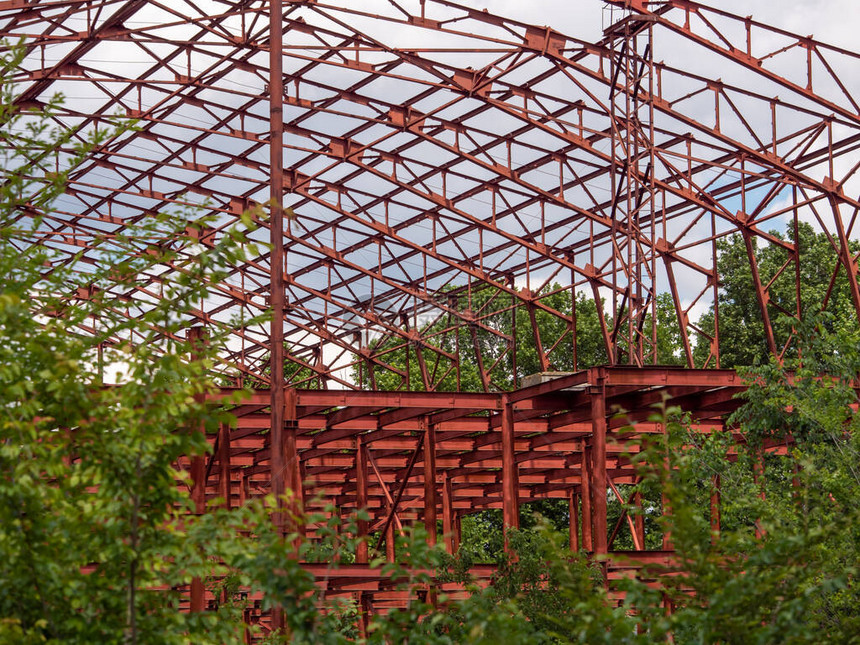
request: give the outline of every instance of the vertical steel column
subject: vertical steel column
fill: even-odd
[[[272,313],[270,340],[270,409],[271,419],[270,454],[271,490],[276,499],[276,508],[280,510],[285,489],[284,472],[283,437],[285,405],[284,356],[284,247],[283,214],[283,77],[282,69],[283,21],[282,0],[269,0],[270,22],[269,46],[270,158],[270,240],[272,247],[270,258],[270,298]],[[277,607],[272,613],[272,628],[279,631],[284,625],[283,611]],[[284,514],[276,511],[273,520],[282,533],[285,529]]]
[[[230,429],[228,424],[222,423],[219,428],[219,463],[220,467],[219,474],[219,495],[224,501],[224,508],[231,509],[231,483],[230,478],[231,474],[230,453]]]
[[[355,469],[356,471],[356,502],[357,510],[368,509],[368,502],[367,461],[367,448],[365,443],[361,437],[357,438]],[[358,544],[356,551],[356,562],[360,564],[368,563],[368,545],[366,541],[368,530],[368,521],[359,519],[357,523],[358,537],[363,540]]]
[[[427,416],[422,416],[418,425],[424,430],[423,443],[424,510],[423,517],[427,545],[433,548],[437,543],[437,493],[436,478],[437,474],[436,467],[436,430],[435,425],[431,424]],[[427,586],[428,602],[435,607],[437,602],[437,592],[432,583]],[[421,352],[420,348],[415,351]]]
[[[453,505],[453,493],[450,479],[446,471],[443,475],[442,505],[443,513],[443,532],[446,551],[450,554],[454,554],[456,550],[454,530]]]
[[[591,386],[592,444],[591,458],[592,466],[592,479],[591,483],[592,497],[592,530],[593,550],[595,554],[606,554],[608,549],[607,542],[607,502],[606,498],[607,484],[606,461],[606,436],[607,430],[604,375],[597,369],[598,374],[595,385]]]
[[[196,514],[201,514],[205,512],[206,500],[206,464],[204,455],[197,455],[191,458],[190,470],[191,480],[191,496]],[[194,577],[191,582],[190,593],[190,611],[195,612],[200,612],[204,610],[205,591],[202,580],[198,577]],[[205,331],[203,327],[198,326],[188,329],[188,338],[192,361],[200,360],[202,347],[205,340]],[[202,432],[203,428],[196,429]],[[201,398],[195,397],[199,402]]]
[[[579,551],[579,512],[578,496],[574,489],[571,489],[569,495],[569,549],[573,552]]]
[[[669,457],[669,445],[668,430],[665,424],[661,424],[661,431],[663,435],[664,445],[664,454],[662,466],[664,470],[664,475],[667,481],[671,476],[671,470],[672,466]],[[662,550],[673,550],[671,529],[667,526],[663,529],[662,544]],[[672,515],[671,506],[668,498],[662,490],[661,497],[662,514],[665,519]]]
[[[420,420],[420,426],[424,431],[424,511],[424,526],[427,533],[427,545],[434,546],[437,542],[437,507],[436,470],[436,441],[435,426],[429,422],[428,417],[424,416]]]
[[[519,525],[518,471],[515,456],[515,440],[513,410],[513,405],[510,401],[508,394],[503,394],[502,399],[501,424],[502,446],[502,473],[503,521],[506,549],[508,545],[508,529],[512,528],[517,529]]]
[[[191,481],[191,495],[195,508],[195,512],[199,514],[205,512],[206,463],[204,455],[197,455],[192,458],[190,467]],[[205,342],[205,331],[203,327],[197,326],[188,330],[188,339],[190,347],[190,357],[193,362],[201,359],[201,351]],[[197,395],[196,399],[200,402],[201,398]],[[199,431],[203,432],[202,426]]]
[[[283,45],[282,0],[270,0],[270,22],[269,55],[270,76],[269,84],[270,120],[270,240],[272,248],[270,258],[270,298],[272,313],[270,340],[271,420],[270,448],[271,452],[271,489],[280,504],[280,498],[285,492],[283,442],[285,399],[284,356],[284,334],[283,323],[285,298],[284,285],[283,187],[284,181],[283,156],[283,92],[282,49]],[[275,519],[280,529],[284,530],[284,517],[278,512]]]
[[[394,562],[396,558],[395,539],[395,530],[393,522],[389,522],[388,526],[385,532],[385,537],[386,559],[389,562]],[[386,508],[388,514],[391,514],[394,507],[392,502],[387,501]]]
[[[712,477],[712,489],[710,499],[710,519],[711,539],[712,543],[716,543],[719,539],[721,528],[720,506],[721,502],[721,479],[719,474]]]
[[[368,633],[372,612],[372,595],[365,591],[359,592],[360,599],[359,603],[360,607],[359,632],[361,637],[366,638]]]
[[[297,391],[293,388],[284,388],[284,398],[283,447],[282,452],[284,461],[285,477],[285,483],[292,492],[295,504],[303,503],[303,492],[302,469],[297,449],[297,429],[298,425],[297,414]]]
[[[583,445],[582,461],[581,468],[581,494],[582,516],[582,545],[583,549],[590,552],[593,550],[592,529],[591,492],[591,450],[587,446]]]
[[[633,499],[637,512],[633,519],[634,528],[636,535],[635,541],[644,551],[645,547],[645,531],[644,516],[642,512],[642,497],[640,491],[635,491]]]

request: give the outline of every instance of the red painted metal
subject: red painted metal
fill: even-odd
[[[569,549],[573,552],[578,552],[580,548],[579,525],[579,507],[578,494],[571,488],[569,496],[569,505],[568,509],[569,525]]]
[[[629,533],[639,557],[666,557],[643,549],[647,531],[641,516],[622,516],[610,536],[606,521],[607,494],[627,504],[642,504],[635,495],[623,499],[618,486],[635,484],[640,478],[628,455],[637,449],[618,433],[628,422],[646,419],[660,400],[689,410],[702,432],[724,427],[725,414],[739,404],[734,397],[741,389],[737,375],[731,370],[694,370],[682,368],[618,366],[595,368],[501,395],[456,393],[287,390],[286,399],[295,401],[297,456],[305,467],[308,511],[325,513],[325,504],[332,502],[343,515],[365,507],[372,518],[358,532],[379,534],[386,543],[386,557],[394,560],[393,537],[409,523],[423,523],[432,543],[440,514],[445,548],[453,553],[459,541],[458,518],[482,509],[501,508],[505,527],[516,526],[522,500],[557,499],[572,509],[570,546],[610,556],[606,577],[610,585],[619,571],[611,556],[616,536]],[[237,408],[237,425],[229,430],[230,463],[243,477],[222,481],[222,469],[210,469],[208,495],[215,498],[228,484],[235,504],[243,499],[242,480],[255,496],[269,491],[271,455],[267,440],[265,406],[267,392],[263,389]],[[362,602],[373,611],[383,611],[408,600],[406,595],[389,595],[378,573],[354,574],[326,569],[324,579],[328,596],[362,591]],[[640,433],[662,433],[661,425],[641,420],[636,427]],[[332,426],[349,427],[351,434],[332,440],[324,438]],[[357,564],[369,560],[366,549],[357,552]],[[627,411],[621,419],[609,418],[615,408]],[[314,539],[315,527],[308,526],[307,539]],[[671,552],[671,538],[666,534],[666,547]],[[568,419],[560,425],[552,421],[557,418]],[[784,445],[768,448],[784,451]]]
[[[595,384],[591,386],[590,398],[591,402],[591,413],[592,431],[590,460],[591,458],[592,475],[590,483],[591,491],[592,549],[595,554],[602,555],[607,553],[607,449],[606,445],[607,437],[605,380],[602,371],[598,374]]]
[[[357,446],[355,460],[356,507],[359,509],[364,509],[368,507],[367,454],[368,447],[361,438],[356,439]],[[363,541],[358,544],[356,551],[356,563],[363,564],[368,562],[368,545],[366,541]],[[366,538],[368,535],[368,524],[367,520],[358,520],[358,538]]]
[[[198,514],[206,513],[206,490],[207,478],[205,458],[199,455],[191,458],[189,468],[191,479],[191,498],[194,505],[194,512]],[[196,577],[191,580],[190,591],[190,611],[195,612],[204,611],[205,593],[203,579]],[[206,339],[206,330],[202,327],[192,327],[188,332],[188,340],[192,354],[192,359],[199,359],[199,354]],[[203,428],[196,428],[197,432],[202,432]]]
[[[425,529],[427,533],[427,545],[434,546],[437,542],[437,504],[438,474],[436,460],[437,455],[436,442],[436,429],[434,425],[428,422],[427,417],[422,417],[421,421],[424,437],[423,456],[424,466],[423,470],[424,484],[423,516]]]
[[[502,502],[506,549],[508,545],[508,536],[507,532],[508,528],[519,529],[519,469],[515,452],[515,433],[514,408],[506,395],[503,399],[503,406],[501,411],[502,477]]]
[[[53,119],[83,138],[119,114],[137,119],[138,129],[106,140],[70,174],[68,192],[29,242],[100,264],[97,242],[157,212],[195,205],[216,216],[215,224],[176,249],[177,259],[113,293],[135,317],[159,296],[165,271],[177,271],[256,204],[269,204],[253,237],[270,248],[234,267],[186,322],[193,329],[232,325],[214,370],[223,383],[262,385],[236,409],[237,427],[221,426],[211,459],[190,462],[196,508],[219,496],[229,506],[288,489],[312,512],[332,500],[343,515],[366,507],[371,521],[358,524],[394,560],[394,533],[423,520],[430,538],[456,551],[461,517],[479,510],[502,509],[504,527],[518,527],[520,502],[538,499],[568,500],[571,547],[610,555],[606,495],[637,480],[618,430],[633,421],[642,434],[665,430],[649,420],[654,404],[666,400],[689,411],[702,431],[721,429],[743,383],[721,364],[719,243],[736,235],[743,240],[764,342],[772,355],[783,357],[797,339],[773,324],[782,311],[799,319],[808,307],[826,308],[847,273],[847,295],[860,317],[860,290],[852,241],[857,238],[860,111],[850,81],[860,54],[692,0],[611,0],[614,18],[598,38],[587,40],[449,0],[393,1],[369,9],[347,1],[252,0],[207,7],[185,0],[165,5],[144,0],[70,0],[66,2],[0,3],[0,38],[26,37],[27,56],[16,78],[20,106],[38,105],[59,89],[70,97]],[[833,249],[830,288],[822,303],[801,303],[801,247],[770,230],[806,220],[828,233]],[[327,575],[328,593],[359,594],[364,615],[405,602],[364,565],[370,554],[362,547],[350,575]],[[766,275],[756,256],[765,244],[784,253],[785,263],[776,275]],[[616,533],[630,531],[635,545],[644,547],[646,528],[639,515],[619,522]],[[526,369],[573,373],[519,388]],[[659,331],[679,338],[679,356],[658,356]],[[794,282],[794,302],[773,302],[775,280]],[[719,481],[711,505],[714,536],[719,532]],[[196,585],[191,606],[201,610],[204,596]],[[671,556],[639,550],[642,561]],[[140,253],[161,240],[140,240]],[[713,329],[700,317],[713,310]]]
[[[70,96],[88,96],[92,110],[61,110],[56,119],[87,132],[118,111],[140,119],[140,132],[108,141],[71,177],[70,200],[48,218],[39,242],[70,253],[88,249],[100,231],[116,232],[150,212],[207,198],[221,219],[210,234],[217,237],[246,206],[271,199],[270,252],[241,267],[197,313],[202,325],[285,306],[286,378],[293,385],[357,387],[354,372],[371,385],[387,372],[402,386],[437,388],[448,377],[462,380],[463,363],[476,365],[482,389],[495,390],[505,365],[522,365],[520,344],[534,348],[537,366],[547,369],[581,362],[573,308],[596,312],[610,362],[643,365],[656,361],[656,296],[670,295],[687,364],[699,342],[711,350],[710,367],[719,362],[719,330],[702,329],[693,317],[709,305],[719,285],[714,242],[741,231],[751,243],[779,245],[797,270],[794,243],[771,236],[770,227],[802,208],[815,212],[831,233],[856,306],[860,310],[855,260],[849,249],[857,207],[853,153],[858,122],[856,102],[840,74],[856,67],[856,53],[698,3],[628,3],[601,39],[590,42],[447,1],[429,1],[420,14],[401,1],[373,17],[346,3],[290,2],[285,9],[259,0],[208,15],[191,3],[178,2],[168,22],[138,19],[155,4],[74,2],[0,7],[2,36],[31,35],[30,52],[20,77],[22,106],[44,100],[54,88],[68,87]],[[281,316],[275,314],[271,327],[239,323],[220,368],[228,378],[273,380],[278,393]],[[684,68],[688,58],[660,47],[665,34],[681,39],[723,72],[718,80]],[[760,276],[755,287],[770,348],[780,355],[791,338],[771,338],[770,277]],[[427,33],[450,39],[445,46],[402,46],[384,39],[402,30],[419,43]],[[606,304],[563,307],[554,294],[589,292]],[[160,277],[154,273],[124,297],[156,292]],[[71,36],[58,26],[75,19],[87,27]],[[54,44],[66,47],[58,61],[42,55]],[[409,352],[415,369],[392,360],[397,352]],[[380,83],[400,84],[402,92],[376,92]],[[518,334],[499,328],[501,317],[510,318]],[[284,221],[279,206],[285,198],[294,215]],[[751,71],[762,81],[752,87],[742,79]],[[117,52],[136,64],[116,68]],[[798,54],[806,61],[802,70],[791,65]],[[487,287],[506,295],[487,300]],[[180,41],[167,30],[186,30]],[[279,50],[283,28],[291,36]],[[541,316],[561,325],[537,324]],[[496,339],[492,350],[480,335]],[[529,318],[516,324],[517,309]]]

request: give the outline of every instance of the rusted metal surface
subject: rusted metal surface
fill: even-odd
[[[633,420],[641,433],[663,431],[648,418],[663,399],[690,411],[701,429],[721,428],[742,386],[735,372],[720,368],[721,312],[713,308],[713,330],[699,323],[720,292],[716,244],[736,234],[742,237],[768,351],[780,357],[796,339],[775,329],[773,318],[827,303],[801,303],[800,247],[770,231],[808,221],[827,233],[834,251],[831,275],[846,274],[851,304],[860,315],[856,254],[860,118],[855,89],[859,54],[691,0],[616,0],[612,23],[590,40],[447,0],[393,0],[379,4],[329,0],[246,0],[235,2],[68,0],[0,2],[0,37],[24,40],[29,53],[17,75],[19,105],[38,105],[60,90],[68,99],[53,119],[82,139],[118,115],[137,119],[137,129],[106,140],[71,173],[67,192],[28,241],[101,264],[95,243],[157,213],[192,206],[217,216],[214,226],[198,234],[200,245],[214,241],[254,204],[268,204],[254,236],[270,249],[232,270],[193,314],[188,326],[233,325],[215,369],[225,382],[259,387],[235,412],[238,426],[221,428],[208,464],[193,464],[197,509],[214,497],[234,506],[253,496],[290,489],[313,511],[332,500],[345,515],[365,506],[371,515],[359,530],[378,534],[392,560],[394,535],[407,523],[424,521],[433,542],[438,518],[447,550],[458,545],[460,517],[480,509],[501,508],[506,526],[517,526],[521,501],[562,498],[582,516],[571,521],[570,545],[608,553],[607,493],[637,477],[617,431]],[[403,600],[363,564],[371,555],[363,548],[350,572],[324,575],[333,593],[361,592],[361,606],[389,607]],[[163,275],[192,257],[180,255],[174,264],[140,275],[134,287],[118,292],[132,317],[158,296]],[[794,280],[795,303],[772,303],[773,276],[761,275],[754,253],[765,244],[785,253],[780,279]],[[668,326],[679,341],[678,367],[658,366],[658,324]],[[572,372],[551,381],[517,387],[529,359],[536,370]],[[608,366],[594,369],[586,349],[595,340]],[[719,532],[719,482],[714,482],[713,533]],[[644,543],[644,525],[630,519],[635,544]],[[670,320],[657,321],[658,300],[669,301]],[[272,311],[272,322],[248,321]]]
[[[359,533],[378,536],[375,550],[381,554],[403,525],[422,522],[434,544],[437,519],[442,519],[444,546],[451,552],[459,542],[459,520],[480,510],[501,509],[506,527],[517,527],[520,503],[552,498],[578,511],[571,519],[570,544],[612,556],[613,542],[620,531],[632,535],[634,559],[663,558],[662,552],[644,551],[645,527],[640,518],[622,515],[610,536],[607,524],[607,495],[620,497],[619,486],[636,484],[642,475],[632,461],[639,448],[630,444],[629,423],[636,421],[637,433],[663,433],[662,425],[649,420],[656,403],[684,406],[701,432],[725,430],[724,417],[740,404],[735,395],[743,389],[735,371],[623,366],[595,368],[500,396],[467,393],[383,392],[288,390],[288,397],[296,400],[296,447],[305,475],[306,509],[324,515],[331,503],[344,518],[365,507],[371,519],[359,524]],[[241,502],[243,479],[254,496],[270,491],[271,448],[266,428],[268,395],[263,389],[237,410],[237,426],[230,429],[230,465],[244,477],[222,482],[223,470],[211,468],[207,495],[214,499],[228,485],[234,505]],[[329,594],[349,594],[361,589],[366,602],[378,612],[397,604],[377,572],[358,568],[360,580],[347,571],[316,565]],[[347,431],[335,439],[326,438],[332,423]],[[358,553],[357,563],[367,562],[367,548]],[[576,391],[562,387],[575,381],[584,386]],[[307,539],[314,539],[316,527],[308,526]],[[719,531],[718,508],[711,528]],[[643,503],[635,495],[624,503]],[[610,556],[609,580],[615,575]]]
[[[71,177],[68,195],[46,219],[37,243],[100,261],[92,242],[156,211],[203,203],[220,217],[209,238],[214,240],[246,207],[274,199],[275,205],[259,239],[272,242],[271,252],[237,268],[197,313],[203,325],[274,311],[282,323],[237,325],[219,368],[227,378],[271,380],[278,397],[282,332],[287,385],[298,387],[370,387],[387,373],[386,388],[459,389],[464,365],[476,365],[480,387],[496,391],[527,346],[540,370],[574,369],[583,357],[574,332],[584,312],[569,304],[575,292],[594,296],[578,303],[597,315],[609,363],[643,365],[657,361],[655,308],[658,295],[670,297],[684,361],[691,366],[698,343],[710,349],[709,366],[719,365],[719,332],[697,324],[719,289],[714,243],[738,231],[756,248],[769,243],[785,249],[788,277],[797,263],[796,245],[769,232],[798,217],[817,222],[833,236],[835,270],[847,270],[854,308],[860,308],[855,258],[849,248],[858,208],[856,183],[857,101],[852,92],[858,54],[695,2],[614,2],[618,19],[594,42],[446,0],[392,2],[364,9],[350,2],[170,3],[105,0],[0,4],[0,36],[27,36],[28,57],[18,76],[21,105],[43,102],[56,90],[69,96],[55,120],[86,135],[117,114],[138,118],[139,130],[104,142]],[[776,314],[767,279],[753,272],[768,345],[778,355],[793,338],[774,336],[769,319]],[[147,294],[158,293],[159,275],[154,271],[123,297],[144,308]]]

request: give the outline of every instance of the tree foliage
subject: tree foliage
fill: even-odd
[[[105,130],[88,138],[49,129],[50,118],[61,97],[40,110],[24,112],[16,106],[11,85],[5,80],[20,61],[24,50],[16,49],[4,59],[0,123],[4,160],[0,202],[0,581],[0,642],[43,643],[243,643],[242,605],[226,593],[222,603],[202,613],[181,612],[192,578],[223,586],[230,579],[250,593],[263,593],[265,608],[277,604],[291,606],[290,628],[297,634],[311,634],[334,615],[317,613],[313,577],[300,568],[297,557],[310,557],[310,544],[297,556],[289,538],[285,540],[271,527],[271,500],[258,500],[233,511],[215,509],[198,516],[188,496],[187,460],[210,451],[206,437],[231,417],[204,400],[215,388],[211,375],[212,356],[225,330],[210,325],[209,345],[185,341],[194,309],[229,267],[243,260],[251,244],[237,226],[203,248],[189,229],[203,230],[210,222],[197,211],[161,215],[94,241],[95,265],[79,254],[70,258],[46,245],[31,244],[47,230],[43,218],[62,191],[67,174],[85,153],[118,130]],[[156,271],[162,280],[163,298],[142,305],[129,317],[122,295],[135,285],[140,273]],[[119,387],[102,383],[101,359],[121,365],[125,374]]]
[[[736,362],[763,362],[745,373],[749,388],[728,432],[696,433],[680,411],[659,409],[654,418],[667,432],[646,437],[632,454],[642,479],[636,488],[646,500],[664,496],[673,511],[658,521],[675,544],[677,563],[606,582],[606,563],[566,551],[565,510],[537,503],[552,522],[526,516],[523,530],[510,532],[511,555],[496,542],[497,516],[488,514],[471,526],[472,546],[451,557],[427,545],[421,528],[408,527],[396,550],[402,561],[373,563],[390,584],[408,590],[411,600],[405,608],[374,616],[365,638],[359,637],[355,603],[327,599],[300,561],[349,562],[357,544],[354,520],[343,525],[335,508],[325,517],[294,517],[319,527],[314,541],[279,533],[270,522],[274,499],[259,499],[233,510],[214,503],[201,515],[190,501],[185,473],[188,458],[209,454],[207,435],[231,418],[204,400],[215,388],[210,369],[221,331],[211,326],[209,346],[185,341],[194,306],[250,246],[243,231],[235,227],[203,249],[187,230],[208,225],[198,211],[155,216],[124,234],[97,239],[95,266],[28,243],[45,231],[41,217],[62,191],[68,170],[110,130],[85,138],[47,127],[57,102],[28,114],[16,107],[11,86],[3,81],[0,129],[5,157],[0,192],[0,581],[0,643],[243,643],[248,593],[261,596],[263,610],[283,608],[286,630],[264,636],[271,643],[470,643],[525,642],[685,643],[860,642],[860,600],[857,589],[860,536],[860,490],[857,380],[860,373],[860,338],[835,290],[830,314],[803,324],[782,321],[779,334],[797,333],[800,350],[781,363],[762,361],[760,338],[737,335]],[[496,342],[531,326],[525,311],[484,316],[481,323],[501,333],[459,331],[501,358],[491,377],[496,387],[510,387],[514,357]],[[139,273],[158,269],[165,295],[128,317],[119,295],[135,284]],[[604,362],[589,301],[577,296],[581,366]],[[218,601],[201,613],[184,612],[189,584],[196,577],[215,591]],[[727,315],[746,321],[753,313],[739,282],[725,284]],[[482,589],[468,577],[469,564],[486,555],[500,558],[492,585]],[[722,486],[722,532],[714,536],[706,509],[717,475]],[[518,375],[540,370],[536,352],[523,340],[516,355]],[[104,385],[99,357],[124,364],[123,385]],[[459,599],[428,593],[438,580],[462,581],[469,593]],[[808,265],[811,303],[821,297],[825,274]],[[666,363],[678,359],[676,337],[657,338]],[[564,335],[563,320],[535,316],[548,335]],[[483,389],[481,375],[460,373],[461,389]],[[405,347],[392,346],[386,352],[416,373]],[[17,49],[0,63],[5,79],[24,55]],[[821,239],[802,227],[803,244],[826,255]],[[551,352],[556,369],[573,369],[567,351]],[[545,295],[562,313],[570,295],[559,290]],[[743,266],[733,242],[726,242],[723,261]],[[453,388],[451,371],[442,365],[436,387]],[[665,299],[657,315],[674,315]],[[761,264],[768,270],[768,250],[762,250]]]
[[[369,352],[386,364],[367,369],[355,367],[352,378],[364,385],[389,390],[397,389],[449,391],[509,391],[526,376],[547,371],[571,372],[608,363],[608,356],[595,300],[580,292],[575,297],[576,345],[574,353],[573,335],[574,303],[568,290],[552,283],[535,296],[547,309],[524,306],[496,287],[469,289],[468,301],[449,298],[449,306],[457,306],[466,319],[474,319],[468,325],[455,325],[456,320],[449,314],[419,326],[421,341],[407,341],[395,334],[380,335],[370,340]],[[656,335],[657,363],[665,365],[683,364],[682,346],[670,293],[658,294],[655,304],[657,318]],[[612,330],[613,318],[606,314],[606,325]],[[541,348],[546,352],[547,365],[541,363]],[[643,326],[651,328],[650,313]]]
[[[775,243],[753,248],[762,284],[768,287],[767,309],[773,328],[778,352],[789,340],[797,338],[797,315],[799,310],[801,318],[822,310],[830,314],[824,323],[830,330],[857,328],[857,318],[851,301],[847,277],[831,240],[825,232],[816,232],[808,223],[800,222],[796,228],[790,227],[786,233],[771,231],[772,236],[797,244],[799,248],[799,265],[788,261],[792,258],[787,250]],[[718,301],[721,367],[728,368],[767,364],[770,357],[765,335],[761,307],[755,289],[749,254],[743,236],[736,234],[718,242],[718,258],[717,267],[721,282]],[[699,342],[694,349],[695,365],[704,365],[710,351],[709,343]],[[715,314],[713,305],[698,323],[709,335],[714,333]],[[786,356],[796,356],[797,346],[795,341]],[[797,279],[801,286],[799,304],[796,289]],[[860,248],[852,242],[852,251],[856,254]]]

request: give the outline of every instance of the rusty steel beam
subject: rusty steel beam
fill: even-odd
[[[236,428],[220,427],[210,459],[187,459],[197,511],[218,497],[230,508],[256,496],[293,490],[296,503],[324,513],[320,499],[334,499],[344,513],[367,508],[358,533],[379,531],[393,560],[395,531],[422,520],[433,543],[440,511],[445,548],[456,551],[460,517],[477,509],[502,509],[504,527],[518,527],[520,502],[549,498],[567,501],[571,547],[610,554],[605,495],[637,480],[619,430],[633,423],[639,436],[663,431],[650,417],[663,399],[688,411],[701,432],[722,431],[744,383],[724,365],[725,316],[721,316],[721,241],[741,241],[758,311],[752,318],[769,353],[782,360],[798,343],[777,324],[777,315],[802,318],[802,248],[781,232],[808,220],[830,240],[829,288],[815,310],[846,297],[860,320],[856,243],[860,210],[860,104],[848,79],[860,59],[857,53],[695,0],[611,0],[613,21],[592,41],[563,33],[562,20],[548,28],[451,0],[393,1],[370,10],[345,1],[249,0],[207,12],[189,0],[171,2],[168,19],[147,20],[145,14],[165,7],[145,0],[0,3],[0,36],[12,43],[25,36],[26,58],[14,76],[20,108],[39,108],[60,88],[70,97],[50,118],[81,143],[119,114],[138,121],[135,129],[106,138],[70,173],[67,192],[49,213],[21,212],[21,218],[42,217],[40,227],[20,244],[57,251],[59,264],[104,265],[101,243],[158,213],[188,208],[188,240],[134,239],[140,258],[162,243],[176,253],[172,260],[141,272],[134,285],[110,288],[114,317],[142,317],[173,276],[186,275],[200,248],[214,245],[250,208],[258,227],[250,237],[269,246],[236,266],[183,321],[196,335],[213,326],[231,328],[213,367],[220,381],[236,384],[211,397],[213,404],[249,385],[258,388],[235,409]],[[364,615],[406,602],[361,566],[330,580],[330,591],[360,590]],[[670,358],[686,367],[659,366],[657,301],[681,345]],[[775,274],[759,258],[766,245],[785,255]],[[640,516],[626,518],[637,547],[644,545],[645,527]],[[520,388],[527,369],[563,373]],[[719,482],[713,483],[712,533],[719,532]],[[201,610],[206,598],[195,582],[187,608]],[[193,220],[205,213],[215,216],[210,228],[198,231]],[[88,299],[94,293],[84,280],[69,298]],[[785,303],[774,299],[780,285],[794,282]],[[607,367],[589,355],[595,343],[602,346]],[[639,550],[643,563],[671,557]],[[99,321],[86,321],[79,332],[96,334]],[[713,329],[706,327],[701,311],[712,311]],[[105,349],[126,340],[109,337]]]

